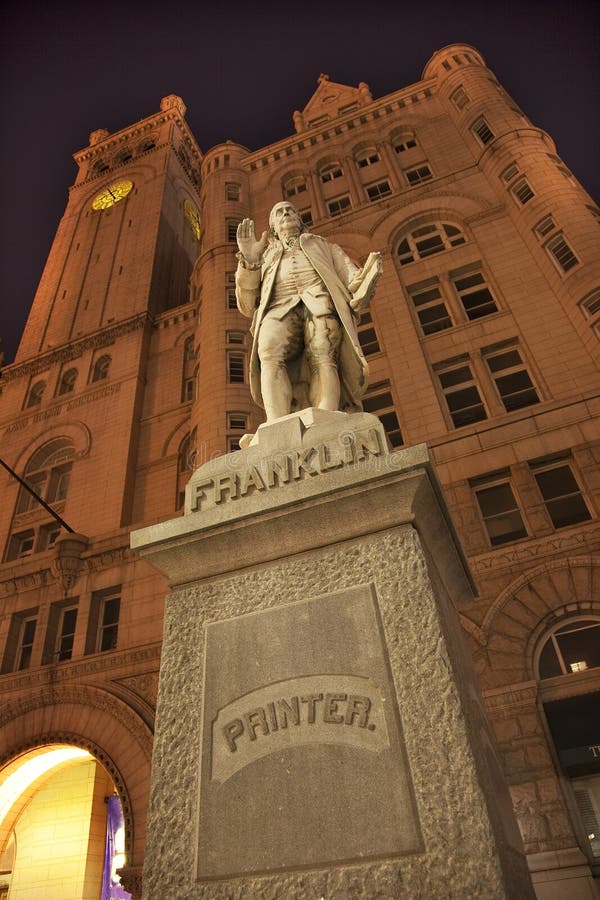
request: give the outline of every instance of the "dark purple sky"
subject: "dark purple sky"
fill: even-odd
[[[433,52],[451,42],[469,42],[478,48],[503,85],[535,123],[553,135],[559,153],[594,198],[600,199],[599,151],[600,49],[597,3],[585,0],[533,2],[508,0],[425,2],[316,3],[312,0],[227,2],[212,0],[164,4],[129,2],[67,3],[47,4],[11,1],[3,16],[1,75],[4,127],[1,143],[4,207],[1,242],[4,289],[0,305],[0,334],[6,362],[11,362],[76,170],[71,154],[87,145],[89,132],[102,126],[113,132],[157,111],[161,97],[173,92],[182,96],[188,108],[187,118],[202,150],[229,138],[255,149],[293,133],[292,110],[303,107],[315,89],[318,73],[327,72],[332,80],[355,85],[364,79],[376,98],[416,82]]]

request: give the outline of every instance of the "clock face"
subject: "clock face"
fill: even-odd
[[[188,201],[184,199],[184,214],[197,240],[200,240],[201,233],[200,216],[196,207]]]
[[[133,183],[130,181],[120,181],[105,188],[101,193],[96,196],[92,202],[92,208],[95,210],[102,210],[110,207],[127,196],[133,188]]]

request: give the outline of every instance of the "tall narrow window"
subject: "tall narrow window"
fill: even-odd
[[[531,468],[552,523],[555,528],[561,528],[576,524],[591,519],[591,515],[583,496],[579,485],[568,462],[561,460],[531,463]]]
[[[97,359],[93,368],[91,381],[96,382],[101,380],[105,380],[108,376],[111,361],[111,357],[107,355],[104,355]]]
[[[527,531],[521,513],[510,484],[508,472],[504,472],[482,479],[477,479],[471,483],[491,545],[495,547],[527,536]]]
[[[471,127],[472,131],[484,146],[491,142],[495,136],[485,118],[482,116],[475,121]]]
[[[23,670],[29,668],[31,661],[34,642],[37,624],[37,618],[33,616],[22,619],[17,648],[16,670]]]
[[[473,320],[492,313],[497,312],[497,306],[493,296],[481,272],[475,272],[454,277],[453,282],[455,289],[469,320]]]
[[[229,383],[244,383],[245,379],[244,354],[236,352],[227,352],[227,361],[228,379]]]
[[[562,234],[558,234],[549,241],[546,245],[547,250],[559,268],[565,273],[578,264],[579,260],[565,240]]]
[[[362,349],[365,356],[374,354],[380,352],[380,348],[377,335],[372,318],[371,313],[367,311],[361,315],[358,330],[359,341]]]
[[[228,182],[226,185],[226,199],[230,201],[239,201],[240,197],[240,193],[241,187],[239,183],[232,182]]]
[[[54,660],[58,662],[70,660],[72,656],[76,627],[78,611],[76,605],[62,608],[60,614],[57,631],[56,645],[54,655]]]
[[[195,395],[196,379],[197,370],[196,361],[196,351],[194,345],[194,335],[188,335],[184,342],[183,353],[181,402],[188,402],[194,399]]]
[[[35,537],[35,533],[33,529],[29,529],[12,534],[8,543],[5,558],[8,561],[24,558],[32,554],[34,549]]]
[[[589,321],[592,328],[600,334],[600,287],[594,289],[579,302],[579,306],[582,313]]]
[[[508,412],[538,403],[539,397],[519,352],[515,346],[504,346],[504,347],[484,352],[484,357],[493,379],[505,409]]]
[[[37,381],[31,388],[25,405],[27,409],[33,407],[40,405],[45,390],[46,384],[44,381]]]
[[[535,196],[533,191],[526,178],[522,177],[511,186],[511,192],[515,199],[520,205],[524,205]]]
[[[453,323],[451,317],[441,293],[437,279],[420,285],[406,288],[415,308],[423,334],[428,335],[452,327]]]
[[[75,387],[75,383],[77,378],[77,369],[71,368],[64,373],[61,378],[59,384],[57,394],[62,395],[73,392]]]
[[[237,230],[240,220],[236,219],[228,219],[226,223],[226,237],[228,242],[236,243],[237,239]]]
[[[469,98],[463,86],[459,85],[450,95],[450,99],[459,110],[463,109],[469,102]]]
[[[403,444],[403,439],[391,392],[391,384],[387,379],[370,386],[363,400],[363,407],[365,411],[377,415],[383,425],[392,448]]]
[[[86,653],[96,653],[110,651],[116,649],[118,638],[120,609],[121,603],[120,588],[113,588],[92,593],[86,641]]]
[[[442,363],[435,367],[450,416],[455,427],[460,427],[487,419],[487,414],[468,361],[459,360],[455,362]]]

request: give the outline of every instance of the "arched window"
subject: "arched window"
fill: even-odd
[[[326,183],[336,179],[343,175],[343,170],[341,165],[338,161],[328,163],[322,167],[319,172],[319,176],[322,183]]]
[[[38,496],[51,506],[65,500],[67,495],[75,450],[70,440],[64,436],[49,441],[34,453],[27,464],[22,477]],[[61,530],[59,523],[48,516],[32,524],[29,517],[24,521],[21,516],[34,510],[38,510],[43,513],[44,509],[34,495],[22,486],[18,493],[12,532],[9,538],[5,559],[12,560],[48,549],[53,545]],[[24,529],[26,522],[28,527]]]
[[[544,679],[585,671],[600,666],[600,618],[585,617],[571,619],[555,625],[545,640],[538,657],[538,677]]]
[[[106,379],[108,376],[111,360],[110,355],[104,355],[97,359],[94,365],[92,373],[91,381],[95,382]]]
[[[290,198],[299,195],[307,191],[307,187],[306,180],[302,174],[288,176],[284,179],[282,185],[284,198]]]
[[[125,148],[119,152],[115,158],[115,164],[120,165],[125,164],[131,160],[133,155],[131,150],[129,148]]]
[[[26,408],[29,408],[37,406],[41,404],[42,397],[44,393],[46,385],[45,381],[39,381],[34,383],[30,389],[26,404]]]
[[[61,377],[57,392],[58,395],[63,395],[74,391],[75,384],[77,377],[77,369],[73,368],[66,371]]]
[[[375,146],[370,146],[368,147],[364,147],[357,151],[355,157],[358,168],[365,168],[375,164],[380,161],[380,156],[378,151]]]
[[[156,141],[152,138],[148,138],[141,142],[141,143],[138,147],[137,153],[141,154],[150,151],[156,147]]]
[[[436,222],[416,228],[400,241],[396,250],[396,254],[401,265],[406,265],[418,259],[422,259],[451,248],[465,243],[466,239],[460,228],[453,224]]]
[[[402,131],[395,133],[392,137],[392,146],[397,154],[402,154],[417,147],[418,145],[416,138],[413,132]]]
[[[182,509],[185,499],[185,488],[188,481],[195,466],[195,455],[196,457],[195,445],[196,429],[194,429],[184,437],[179,447],[177,463],[177,479],[176,502],[176,509]]]
[[[104,160],[99,160],[95,162],[92,168],[92,175],[99,175],[109,170],[109,164]]]
[[[195,395],[195,387],[198,369],[196,365],[196,351],[194,345],[194,335],[192,334],[185,339],[183,353],[182,381],[181,396],[181,402],[188,402],[194,399]]]

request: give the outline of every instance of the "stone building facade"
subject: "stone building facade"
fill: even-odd
[[[97,761],[96,788],[89,795],[90,846],[99,826],[106,783],[121,797],[125,824],[124,884],[135,898],[140,889],[166,581],[128,550],[130,531],[183,513],[183,490],[194,465],[237,449],[239,438],[263,420],[248,390],[249,325],[234,305],[235,227],[247,215],[263,230],[273,202],[290,198],[306,223],[362,263],[373,248],[383,251],[384,271],[372,309],[360,321],[359,334],[372,373],[364,407],[382,418],[392,448],[426,441],[480,594],[460,611],[497,739],[539,898],[592,897],[600,863],[600,524],[600,374],[600,210],[561,160],[551,138],[528,120],[471,45],[452,45],[432,55],[419,82],[375,100],[366,84],[345,87],[322,75],[306,108],[294,114],[295,134],[257,151],[229,141],[202,153],[185,120],[185,105],[176,95],[162,99],[159,112],[115,134],[98,129],[75,159],[79,168],[14,362],[2,370],[1,458],[45,500],[67,525],[63,527],[8,471],[1,474],[0,570],[0,763],[10,771],[49,748],[82,747]],[[0,825],[0,879],[11,898],[24,898],[31,887],[19,866],[22,797]],[[79,897],[92,896],[98,871],[86,866]],[[33,781],[23,796],[35,798],[40,782]]]

